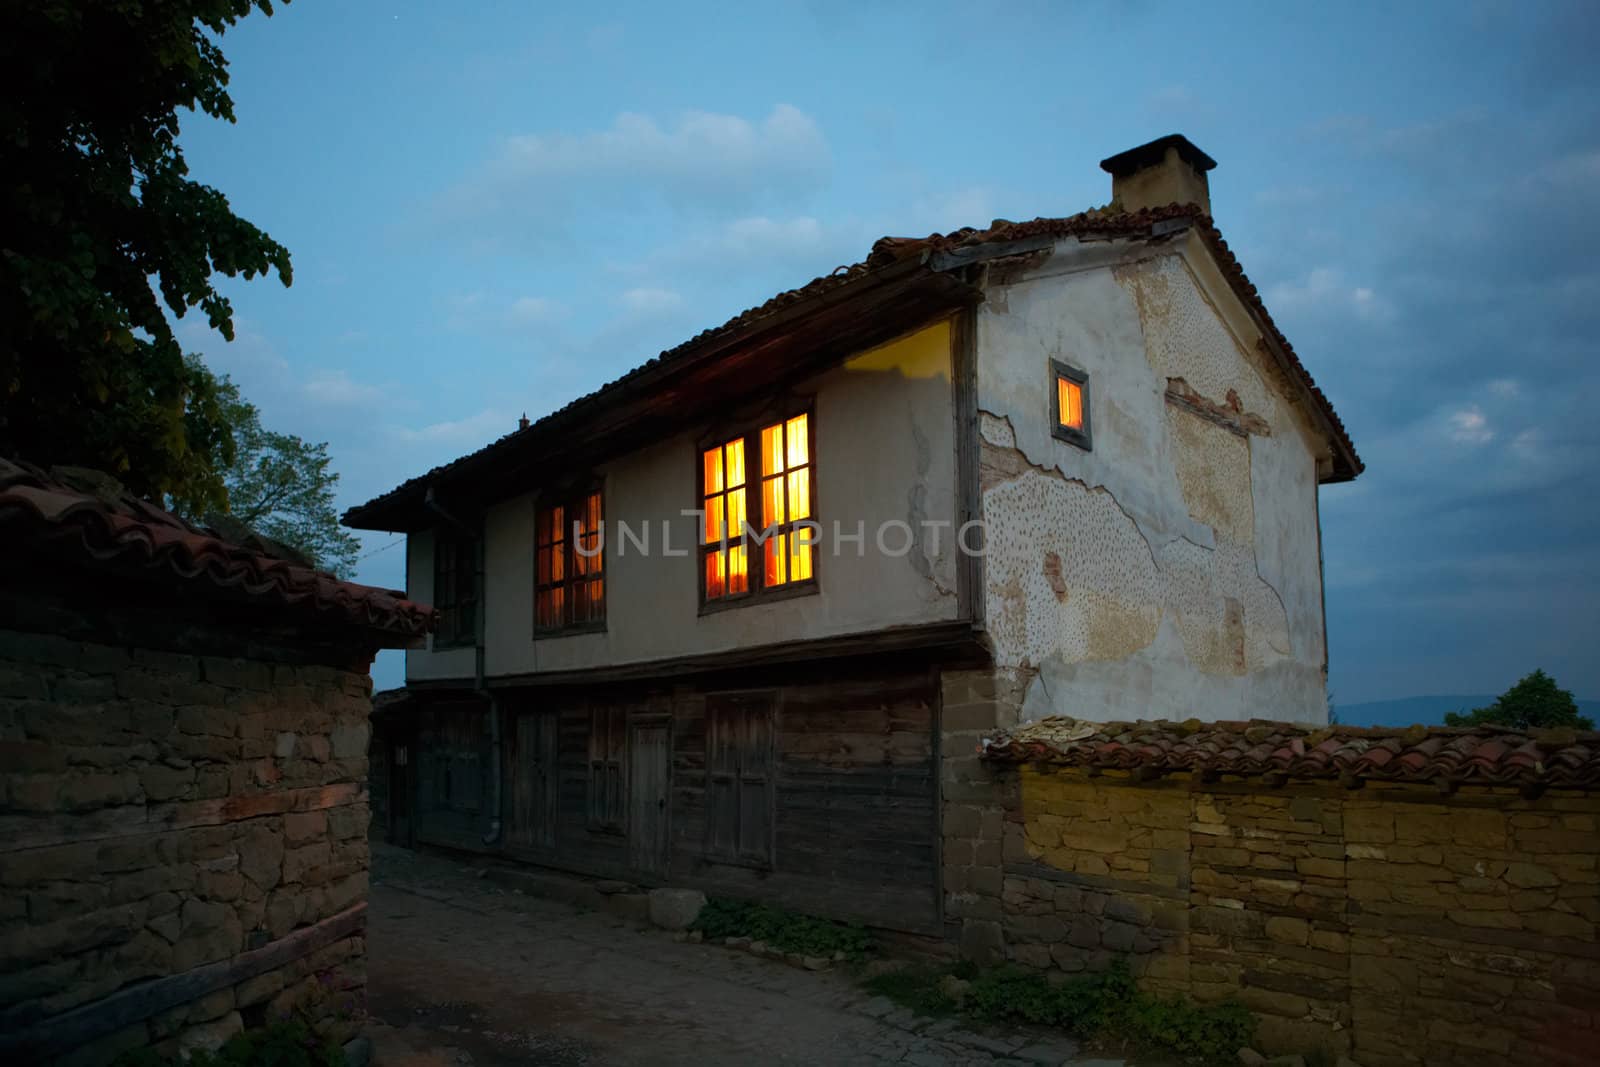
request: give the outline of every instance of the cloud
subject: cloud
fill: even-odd
[[[1494,439],[1495,431],[1491,428],[1485,415],[1477,405],[1471,405],[1448,414],[1448,422],[1451,428],[1451,438],[1458,443],[1477,445],[1486,444]]]
[[[482,290],[451,295],[443,299],[444,325],[452,331],[471,333],[494,333],[519,332],[531,326],[555,323],[565,319],[568,313],[567,306],[553,299],[529,295],[514,297],[492,295]]]
[[[443,445],[466,451],[474,450],[515,430],[518,416],[499,409],[486,409],[460,419],[440,421],[419,427],[392,427],[392,435],[402,442],[414,444]]]
[[[1326,267],[1313,268],[1302,281],[1284,281],[1270,287],[1267,293],[1267,304],[1276,311],[1348,314],[1363,320],[1385,320],[1393,315],[1393,307],[1380,298],[1371,286],[1356,286],[1346,283],[1340,270]]]
[[[679,308],[683,302],[681,295],[675,291],[662,288],[648,287],[636,287],[621,294],[619,301],[628,312],[638,315],[657,315]]]
[[[349,406],[353,407],[373,405],[386,401],[387,391],[384,387],[366,384],[352,380],[345,370],[320,370],[313,373],[312,377],[302,385],[301,391],[306,401],[327,406]]]
[[[831,154],[823,132],[811,117],[791,105],[781,104],[760,119],[705,111],[688,111],[668,121],[630,111],[619,115],[608,128],[581,133],[516,134],[502,138],[492,158],[443,196],[434,213],[441,224],[464,227],[467,240],[497,246],[514,234],[525,245],[534,227],[562,230],[587,210],[604,210],[614,219],[647,211],[658,202],[680,209],[717,212],[765,198],[786,202],[823,186],[831,170]]]

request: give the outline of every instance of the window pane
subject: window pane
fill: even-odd
[[[742,544],[729,547],[729,593],[738,594],[748,592],[749,588],[748,561],[747,548]]]
[[[565,545],[559,542],[549,550],[551,555],[550,581],[560,582],[565,579]]]
[[[536,550],[536,582],[541,585],[551,582],[551,560],[552,550],[548,547],[542,547]]]
[[[1058,377],[1058,419],[1063,426],[1078,429],[1083,429],[1082,391],[1080,386],[1064,378]]]
[[[552,522],[552,541],[561,542],[566,540],[566,531],[565,508],[557,506],[551,510]]]
[[[706,570],[705,577],[705,595],[708,600],[723,597],[726,593],[725,565],[724,550],[715,550],[706,554],[705,561]]]
[[[762,429],[762,475],[771,475],[780,473],[785,469],[783,451],[783,428],[782,423]]]
[[[730,491],[727,495],[727,522],[728,538],[737,539],[743,536],[743,528],[747,519],[746,508],[746,489],[741,488]]]
[[[587,502],[588,517],[587,528],[590,533],[598,531],[602,520],[601,501],[601,496],[598,492],[590,495]]]
[[[707,495],[723,491],[724,486],[723,479],[722,452],[721,448],[714,448],[704,452],[703,456],[704,468],[704,485],[703,492]]]
[[[786,552],[787,534],[778,534],[765,541],[765,584],[770,587],[787,583],[787,563]]]
[[[558,586],[549,590],[551,600],[550,619],[548,626],[559,626],[564,624],[566,620],[566,591],[564,587]]]
[[[795,521],[807,518],[811,516],[809,493],[809,469],[801,469],[788,473],[788,508],[787,521]]]
[[[723,526],[724,496],[718,495],[705,500],[705,536],[704,543],[709,544],[721,542]]]
[[[786,424],[787,436],[787,464],[791,468],[809,463],[808,416],[803,414],[788,420]]]
[[[807,542],[812,531],[806,530],[789,534],[790,550],[789,576],[791,581],[803,581],[812,577],[812,564],[814,547]]]
[[[744,441],[740,439],[729,443],[725,446],[726,460],[726,482],[729,487],[743,485],[745,480],[744,449]]]
[[[554,625],[551,613],[552,607],[552,591],[547,589],[536,592],[536,622],[541,627],[548,627]]]
[[[590,613],[589,617],[592,622],[604,618],[604,581],[601,577],[590,581],[589,585],[590,591]]]
[[[786,522],[784,504],[784,479],[780,476],[764,480],[763,485],[763,526],[769,527]]]

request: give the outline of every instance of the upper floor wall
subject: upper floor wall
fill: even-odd
[[[605,624],[591,632],[535,636],[536,494],[520,494],[491,507],[484,518],[482,628],[486,677],[601,668],[958,619],[955,539],[957,509],[952,321],[946,320],[859,355],[744,412],[729,412],[726,426],[700,426],[587,472],[601,488],[604,517]],[[815,586],[792,597],[704,609],[701,594],[700,518],[690,513],[701,506],[702,450],[763,421],[762,410],[809,413],[813,440],[813,515],[818,523]],[[409,680],[473,678],[476,667],[473,647],[410,652],[406,663]],[[408,539],[408,592],[422,602],[433,602],[434,535],[419,532]],[[748,506],[752,525],[760,525],[755,497]]]
[[[1024,719],[1063,714],[1094,720],[1271,718],[1326,722],[1324,625],[1317,493],[1319,460],[1327,454],[1258,345],[1259,334],[1196,237],[1163,244],[1061,241],[1051,248],[991,268],[976,325],[983,515],[988,535],[984,596],[997,665],[1012,675]],[[1087,380],[1087,442],[1057,437],[1053,368],[1064,364]]]

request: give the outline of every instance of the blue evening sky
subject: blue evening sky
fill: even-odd
[[[1538,665],[1583,696],[1600,694],[1600,500],[1597,336],[1600,332],[1600,80],[1594,60],[1600,16],[1591,5],[1502,3],[1285,5],[1041,4],[577,5],[300,1],[226,35],[238,125],[190,119],[183,137],[192,171],[292,250],[296,282],[230,283],[239,338],[229,346],[191,314],[180,336],[243,386],[269,426],[331,443],[345,508],[510,431],[523,411],[535,418],[767,296],[864,256],[874,238],[1074,212],[1109,198],[1099,158],[1170,132],[1183,132],[1220,162],[1211,176],[1214,215],[1277,319],[1348,425],[1370,469],[1358,482],[1322,493],[1333,689],[1340,703],[1442,692],[1497,692]],[[402,549],[374,533],[359,579],[402,586]],[[400,682],[398,658],[386,654],[375,671],[380,687]]]

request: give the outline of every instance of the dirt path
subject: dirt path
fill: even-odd
[[[964,1029],[952,1021],[919,1020],[880,998],[869,997],[841,974],[807,972],[717,947],[680,942],[619,919],[500,888],[446,859],[375,845],[369,932],[369,998],[376,1067],[498,1067],[502,1065],[813,1064],[908,1064],[1039,1063],[1113,1066],[1122,1061],[1076,1059],[1073,1043],[1057,1036]]]

